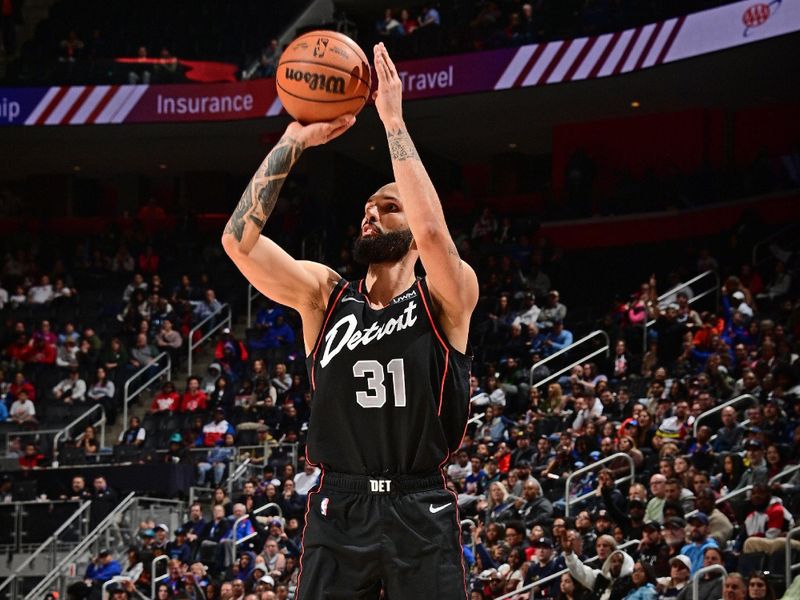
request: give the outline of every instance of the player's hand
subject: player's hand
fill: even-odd
[[[392,61],[383,43],[374,45],[374,65],[378,79],[378,89],[373,95],[378,113],[381,120],[387,126],[393,122],[402,120],[402,82]]]
[[[356,119],[354,115],[344,115],[328,122],[321,122],[304,125],[296,121],[290,124],[286,130],[286,134],[301,142],[305,148],[321,145],[330,141],[341,135],[354,124]]]

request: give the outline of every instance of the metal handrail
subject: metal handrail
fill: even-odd
[[[485,412],[473,416],[468,420],[467,425],[469,425],[475,423],[479,424],[482,423],[482,419],[485,415]]]
[[[753,489],[753,485],[748,485],[741,488],[738,488],[720,497],[715,500],[715,507],[733,498],[740,496],[749,492]],[[697,508],[685,514],[684,517],[686,519],[700,512]]]
[[[792,465],[785,468],[784,470],[770,478],[768,481],[768,485],[771,485],[779,480],[784,478],[785,476],[800,470],[800,464],[795,464],[797,465]]]
[[[785,234],[786,232],[798,227],[799,223],[794,223],[783,228],[778,231],[754,244],[751,257],[751,264],[755,267],[760,264],[757,260],[757,254],[761,247]]]
[[[252,327],[252,303],[258,296],[262,295],[252,284],[248,284],[247,298],[246,317],[246,321],[248,329]]]
[[[727,576],[727,571],[723,565],[711,565],[710,566],[701,568],[692,576],[692,585],[693,599],[698,600],[699,596],[699,586],[700,576],[710,572],[716,571],[721,572],[723,576]]]
[[[219,329],[226,325],[230,328],[232,321],[231,308],[228,303],[223,303],[219,309],[195,325],[189,332],[188,347],[188,351],[187,372],[188,376],[192,376],[192,361],[193,351],[212,335]],[[203,327],[206,323],[222,314],[227,311],[227,316],[223,318],[207,332],[196,341],[194,341],[194,334]]]
[[[22,574],[36,559],[41,554],[52,544],[57,543],[59,538],[64,532],[72,526],[73,522],[83,517],[84,513],[90,509],[91,505],[91,501],[86,501],[46,540],[20,564],[16,568],[0,585],[0,597],[2,597],[2,592],[13,583],[15,584],[9,597],[13,599],[17,598],[19,592],[16,584],[19,578]],[[55,559],[55,553],[50,557]]]
[[[171,371],[171,355],[167,352],[162,352],[157,356],[148,364],[143,366],[125,381],[123,395],[123,427],[128,427],[128,411],[129,403],[143,391],[152,383],[162,376],[166,372],[168,376]],[[130,388],[131,383],[141,375],[159,364],[163,357],[166,357],[166,365],[158,370],[158,372],[148,379],[145,383],[141,384],[135,392],[131,393]]]
[[[109,596],[107,591],[110,586],[118,583],[127,580],[127,578],[121,575],[117,575],[106,581],[102,585],[101,600],[107,600]]]
[[[791,563],[791,558],[792,554],[791,547],[791,541],[794,536],[800,532],[800,526],[798,526],[789,531],[786,536],[785,543],[785,584],[787,588],[792,580],[791,577],[792,571],[798,567],[800,567],[800,563],[794,564]]]
[[[157,584],[161,581],[166,579],[170,576],[168,571],[164,574],[160,576],[156,576],[156,567],[159,562],[169,562],[169,556],[165,554],[154,558],[151,563],[151,599],[156,600],[156,594]]]
[[[227,486],[228,496],[232,495],[234,483],[246,473],[251,461],[248,457],[239,464],[233,472],[228,476],[227,481]]]
[[[101,448],[105,446],[105,432],[106,418],[105,411],[102,405],[96,404],[83,413],[67,425],[56,434],[53,439],[53,456],[52,465],[58,466],[58,445],[60,438],[68,436],[71,429],[78,424],[87,418],[94,412],[99,410],[101,414],[101,418],[92,425],[95,427],[100,426],[101,430],[100,443]]]
[[[518,595],[529,591],[536,587],[541,586],[561,577],[566,574],[571,572],[566,568],[527,585],[523,587],[496,598],[496,600],[508,600]],[[635,540],[630,540],[616,547],[614,551],[619,550],[623,550],[631,546],[640,544],[641,540],[637,539]],[[585,562],[590,563],[598,560],[598,556],[589,557]]]
[[[721,411],[725,408],[746,399],[748,399],[758,404],[758,399],[750,394],[743,394],[735,398],[727,401],[717,406],[713,407],[702,413],[695,419],[693,426],[693,435],[696,439],[698,430],[698,425],[700,421],[711,415]]]
[[[117,517],[126,510],[128,509],[135,499],[135,492],[130,492],[95,528],[95,529],[79,542],[77,546],[71,551],[25,596],[25,600],[38,600],[44,596],[46,589],[52,586],[53,581],[62,576],[62,570],[72,562],[76,562],[79,556],[88,549],[91,544],[95,543],[98,537],[110,524],[114,523]]]
[[[36,436],[39,440],[43,434],[54,434],[62,430],[54,427],[54,429],[37,429],[19,430],[0,432],[0,434],[6,441],[1,445],[4,449],[4,454],[7,455],[9,448],[9,440],[14,437]]]
[[[237,538],[237,529],[239,524],[245,520],[249,519],[250,515],[246,514],[234,521],[232,531],[231,556],[232,562],[235,562],[236,553],[236,549],[238,545],[258,535],[255,532],[247,535],[240,539]],[[258,515],[265,511],[266,509],[274,507],[278,510],[278,516],[283,517],[282,508],[277,504],[273,502],[264,505],[252,511],[252,515]]]
[[[634,481],[635,477],[635,463],[633,458],[629,455],[623,452],[618,452],[575,471],[569,474],[566,481],[564,497],[565,501],[565,517],[569,517],[570,499],[570,484],[574,477],[592,471],[605,464],[613,461],[617,459],[623,458],[629,462],[630,468],[630,474],[616,480],[616,483],[621,483],[628,480]],[[591,496],[594,492],[592,492],[574,500],[576,501]]]
[[[719,275],[715,270],[708,270],[685,282],[680,283],[657,297],[657,303],[659,307],[662,300],[672,294],[688,287],[693,283],[705,277],[710,274],[714,276],[715,282],[715,287],[694,296],[688,300],[688,304],[691,305],[716,290],[716,306],[719,306],[720,298],[719,298],[721,286]],[[649,319],[645,318],[643,332],[643,349],[646,354],[647,350],[647,333],[648,327],[652,326],[656,321],[655,319]]]
[[[545,358],[532,366],[529,377],[529,384],[533,387],[538,387],[571,369],[575,366],[603,352],[604,352],[608,358],[610,350],[610,339],[607,333],[602,330],[596,330],[578,340],[566,347]],[[605,347],[599,349],[583,357],[557,372],[534,384],[533,379],[535,370],[555,358],[572,350],[577,346],[588,340],[601,335],[606,341]]]

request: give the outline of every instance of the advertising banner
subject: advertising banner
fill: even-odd
[[[401,62],[398,67],[406,98],[410,100],[542,85],[618,75],[800,31],[800,0],[746,0],[713,9],[617,32],[588,37],[539,43],[513,48]],[[56,86],[45,88],[0,88],[0,125],[59,125],[223,121],[275,116],[284,111],[277,97],[274,78],[219,84]]]

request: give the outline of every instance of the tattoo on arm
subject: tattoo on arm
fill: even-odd
[[[399,161],[410,160],[421,160],[410,137],[407,132],[402,129],[398,129],[395,131],[387,131],[387,135],[391,159]]]
[[[243,238],[246,222],[251,222],[261,231],[274,208],[281,188],[292,166],[298,159],[304,148],[304,144],[285,134],[268,155],[254,176],[248,184],[237,206],[234,210],[225,228],[225,233],[234,236],[237,241],[241,242]]]

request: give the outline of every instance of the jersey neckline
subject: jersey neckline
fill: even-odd
[[[375,308],[371,306],[369,298],[363,288],[366,279],[362,278],[358,283],[356,291],[365,298],[365,306],[375,313],[379,313],[395,305],[395,300],[404,296],[416,288],[419,278],[416,278],[410,287],[391,298],[387,305],[381,308]]]

